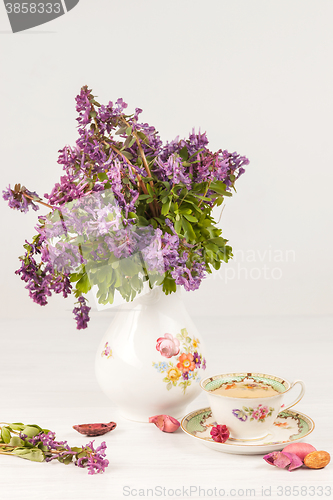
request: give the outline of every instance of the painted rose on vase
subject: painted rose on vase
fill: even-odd
[[[156,349],[161,353],[161,355],[167,357],[165,358],[170,358],[178,354],[180,349],[179,350],[180,343],[178,339],[173,337],[171,334],[167,333],[164,336],[157,339]]]
[[[162,381],[166,383],[167,390],[171,390],[174,386],[182,389],[185,395],[187,387],[191,385],[192,381],[200,382],[199,368],[206,370],[206,360],[199,351],[199,346],[200,342],[198,339],[189,337],[187,330],[184,328],[175,337],[169,333],[165,333],[164,336],[157,339],[156,350],[165,358],[169,359],[170,361],[153,362],[153,366],[158,372],[166,374]]]

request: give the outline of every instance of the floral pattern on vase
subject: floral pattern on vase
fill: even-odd
[[[101,354],[102,358],[104,355],[108,360],[111,356],[112,358],[112,351],[109,345],[108,346],[108,342],[106,342],[104,346],[104,348]]]
[[[178,387],[182,389],[184,394],[193,381],[200,382],[199,368],[206,370],[206,360],[199,351],[199,346],[200,342],[198,339],[189,337],[187,330],[183,328],[180,333],[174,337],[167,332],[164,336],[157,339],[156,349],[160,352],[161,355],[167,358],[177,357],[175,361],[171,361],[153,362],[153,367],[161,373],[166,374],[162,381],[166,383],[167,391],[174,387]]]
[[[180,344],[179,340],[168,333],[167,332],[164,336],[157,339],[156,349],[160,352],[163,357],[170,358],[178,354],[180,350]]]
[[[237,409],[232,410],[233,415],[237,417],[239,420],[246,421],[248,415],[251,421],[255,420],[259,422],[264,422],[266,418],[272,415],[274,408],[260,404],[256,407],[252,408],[243,406],[242,409],[243,410]]]

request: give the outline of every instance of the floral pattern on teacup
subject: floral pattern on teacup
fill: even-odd
[[[250,417],[250,421],[256,420],[256,421],[260,422],[264,422],[266,418],[271,416],[273,411],[274,411],[274,408],[259,404],[258,406],[254,408],[248,407],[243,406],[242,410],[244,414],[246,414]],[[234,413],[241,411],[236,409],[231,412],[236,416],[238,416]]]
[[[248,418],[248,416],[242,410],[238,409],[234,409],[233,411],[232,409],[232,414],[240,420],[242,421],[246,421]]]
[[[198,339],[189,337],[185,328],[175,337],[168,333],[158,339],[157,340],[156,348],[162,356],[169,358],[179,356],[175,361],[153,363],[153,367],[160,373],[165,373],[163,380],[166,384],[167,391],[173,388],[177,386],[181,388],[184,394],[193,381],[200,382],[199,368],[206,369],[206,360],[199,351],[199,347],[200,342]]]

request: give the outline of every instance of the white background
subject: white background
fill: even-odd
[[[0,7],[1,127],[1,183],[3,187],[19,182],[41,195],[50,191],[63,172],[57,163],[58,149],[77,140],[75,98],[82,85],[87,84],[104,104],[121,96],[128,103],[130,112],[140,106],[144,111],[142,118],[156,127],[164,141],[187,136],[193,127],[206,131],[213,151],[221,148],[247,155],[251,162],[237,186],[237,195],[227,200],[220,224],[235,253],[235,260],[204,283],[199,292],[186,299],[195,314],[226,315],[270,315],[331,314],[333,293],[331,188],[333,175],[331,146],[333,73],[331,59],[333,48],[332,24],[333,6],[331,1],[294,0],[290,1],[206,1],[138,1],[81,0],[76,8],[53,22],[22,33],[12,34],[4,8]],[[35,212],[27,215],[11,211],[3,201],[0,205],[2,234],[1,256],[2,268],[1,306],[3,315],[59,314],[72,308],[71,301],[51,299],[46,313],[30,301],[19,278],[12,273],[18,266],[17,256],[23,253],[22,244],[34,234]]]
[[[322,379],[332,375],[331,361],[332,345],[332,174],[333,2],[322,0],[210,0],[146,1],[81,0],[76,8],[53,22],[22,33],[12,34],[4,7],[0,4],[1,188],[20,182],[41,195],[50,191],[62,173],[57,161],[58,149],[77,140],[75,96],[86,83],[103,104],[122,96],[132,112],[137,107],[144,109],[143,119],[156,127],[164,141],[187,136],[193,127],[206,131],[213,151],[221,148],[239,152],[251,160],[246,172],[239,180],[235,197],[227,200],[220,224],[237,257],[202,285],[199,291],[185,295],[187,306],[205,335],[207,347],[213,359],[212,371],[256,370],[305,380],[308,391],[298,408],[316,421],[316,430],[311,441],[318,448],[333,451],[331,430],[332,396]],[[108,438],[110,471],[102,477],[89,478],[85,472],[55,464],[34,464],[1,456],[0,481],[5,498],[122,499],[122,486],[189,485],[194,477],[201,486],[257,487],[275,485],[327,485],[332,470],[287,472],[270,467],[257,457],[236,458],[202,449],[184,435],[170,437],[143,425],[140,429],[122,420],[96,386],[93,370],[94,352],[112,316],[109,312],[93,312],[89,330],[77,333],[72,316],[72,300],[52,297],[48,306],[42,308],[31,301],[23,284],[15,274],[25,238],[30,240],[37,217],[35,211],[25,215],[9,209],[1,200],[1,379],[1,420],[35,422],[56,430],[58,437],[77,445],[84,442],[69,430],[74,423],[116,420],[119,428]],[[206,405],[203,396],[191,409]]]

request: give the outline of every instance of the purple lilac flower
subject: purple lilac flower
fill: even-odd
[[[47,265],[44,269],[38,264],[32,255],[27,251],[25,257],[22,261],[21,267],[15,271],[16,274],[21,275],[21,279],[27,283],[25,288],[29,290],[29,295],[33,300],[33,301],[42,306],[47,304],[47,296],[51,296],[50,285],[52,277],[50,266]]]
[[[24,187],[20,187],[20,185],[15,186],[14,190],[11,189],[10,184],[7,189],[2,191],[3,195],[3,199],[8,202],[9,207],[20,211],[25,213],[28,212],[30,206],[34,211],[39,210],[39,206],[35,204],[33,200],[40,199],[37,193],[30,191]],[[26,198],[25,194],[28,196]]]
[[[183,285],[186,291],[189,291],[198,289],[202,280],[205,276],[206,268],[204,262],[194,262],[189,270],[185,262],[180,259],[178,264],[171,272],[171,276],[174,278],[177,285]],[[187,254],[184,258],[187,259]]]
[[[33,437],[26,440],[34,446],[38,446],[40,443],[48,449],[44,451],[45,457],[45,461],[48,462],[57,459],[63,460],[72,455],[75,465],[81,468],[88,468],[88,474],[92,474],[105,472],[106,467],[109,465],[109,461],[105,458],[106,454],[105,451],[107,447],[104,440],[95,450],[93,440],[86,445],[81,447],[83,451],[78,451],[70,447],[66,441],[56,441],[54,432],[49,431],[48,433],[40,433]],[[20,432],[20,438],[25,439],[28,437]]]
[[[86,299],[82,296],[81,295],[78,299],[78,306],[73,308],[73,312],[75,319],[77,323],[77,329],[83,329],[87,327],[87,324],[90,320],[89,316],[89,312],[91,308],[86,305]]]
[[[88,467],[88,474],[92,474],[105,472],[106,467],[109,465],[109,461],[105,458],[106,454],[105,451],[107,446],[104,440],[95,450],[93,445],[94,441],[92,441],[85,446],[81,448],[87,453],[87,457],[82,457],[77,460],[76,465],[79,467]],[[91,451],[90,453],[89,448]]]
[[[186,172],[183,167],[182,160],[180,156],[176,154],[172,154],[164,163],[159,157],[156,161],[157,166],[154,171],[154,172],[159,174],[163,180],[170,180],[170,184],[178,184],[183,182],[189,191],[191,187],[191,180]]]
[[[88,124],[89,123],[91,119],[89,115],[92,108],[90,101],[91,97],[91,90],[89,90],[86,85],[84,88],[83,86],[80,93],[76,98],[76,109],[79,114],[79,116],[77,120],[79,124],[84,126]]]
[[[202,365],[202,369],[205,370],[206,368],[206,360],[207,359],[203,358]]]
[[[67,445],[67,441],[60,441],[62,442],[55,441],[55,433],[51,431],[47,432],[49,433],[40,433],[33,437],[27,440],[34,446],[36,445],[40,442],[50,450],[60,446],[64,446]]]

